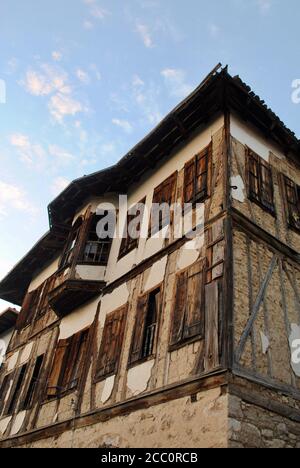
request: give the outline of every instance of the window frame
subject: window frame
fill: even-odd
[[[101,339],[100,348],[97,357],[97,362],[94,383],[100,382],[118,373],[121,362],[121,352],[123,347],[125,336],[125,332],[128,313],[128,304],[127,304],[111,312],[106,316],[102,334]],[[110,334],[108,334],[108,327],[115,322],[121,323],[120,327],[119,332],[116,339],[115,354],[110,365],[114,364],[114,369],[107,371],[102,371],[100,366],[101,362],[101,356],[105,353],[108,340],[112,337],[112,329]]]
[[[169,336],[169,351],[171,352],[186,346],[189,344],[200,341],[205,338],[205,290],[207,267],[208,267],[206,258],[199,260],[187,268],[177,272],[174,287],[174,296],[171,315],[172,319]],[[176,318],[176,311],[178,296],[178,284],[182,276],[186,276],[185,293],[185,304],[188,304],[189,282],[190,279],[195,277],[197,274],[200,275],[201,284],[200,311],[201,315],[199,323],[200,325],[200,332],[192,336],[188,336],[187,329],[189,328],[188,321],[189,316],[185,308],[183,319],[184,321],[181,333],[182,335],[180,340],[173,341],[174,329]],[[189,273],[198,267],[199,267],[199,273]]]
[[[132,206],[128,211],[126,215],[126,225],[124,228],[118,255],[118,261],[128,255],[129,253],[138,248],[141,235],[141,232],[144,220],[146,197],[144,197],[141,201]],[[139,235],[136,239],[132,239],[129,235],[128,231],[128,227],[131,222],[138,217],[136,214],[131,214],[130,211],[135,211],[139,205],[143,205],[143,210],[141,214],[140,212],[141,221],[138,226],[139,226]],[[127,231],[126,236],[125,235],[125,230]]]
[[[80,251],[77,263],[78,265],[101,266],[107,266],[109,258],[111,252],[112,244],[113,239],[109,238],[105,239],[100,239],[97,241],[88,240],[92,230],[94,220],[96,220],[96,228],[99,221],[100,221],[100,217],[95,213],[91,213],[90,218],[88,221],[87,232],[85,237],[82,241],[82,245],[80,247]],[[88,261],[84,259],[85,254],[85,250],[88,244],[93,245],[91,244],[96,244],[99,246],[108,245],[108,249],[107,258],[102,261]],[[105,214],[103,217],[107,216]]]
[[[194,208],[197,203],[203,202],[210,197],[210,180],[212,157],[212,141],[208,146],[198,153],[185,164],[184,169],[183,201],[183,205],[186,204],[192,204]],[[206,176],[206,180],[204,188],[200,191],[197,192],[197,188],[199,177],[204,175]],[[205,158],[205,171],[198,174],[198,163]],[[193,194],[191,197],[187,197],[187,186],[192,184],[192,190]],[[192,169],[192,180],[188,182],[188,170]]]
[[[158,339],[160,331],[160,325],[162,312],[163,300],[163,282],[150,290],[139,296],[136,307],[134,324],[132,332],[130,348],[127,366],[128,369],[135,367],[147,361],[155,359],[156,354],[157,350]],[[159,305],[158,310],[156,310],[157,317],[156,317],[154,337],[153,342],[151,354],[142,357],[141,353],[143,349],[143,345],[145,340],[145,332],[149,302],[150,296],[157,291],[159,295]],[[133,349],[137,335],[140,316],[139,318],[138,314],[140,313],[144,314],[143,321],[143,330],[139,337],[140,342],[139,357],[133,358],[134,351]],[[147,298],[147,309],[139,312],[139,304]]]
[[[84,352],[88,352],[91,336],[92,325],[78,332],[66,339],[59,340],[56,345],[53,358],[47,380],[45,400],[59,399],[75,391],[82,380],[84,366],[80,367],[78,357],[80,357],[80,363],[84,362],[86,358]],[[53,375],[56,375],[55,385],[48,385],[53,381]],[[78,375],[74,380],[74,372],[77,366]],[[76,359],[72,353],[75,349]],[[63,351],[60,356],[59,352],[62,348]],[[84,345],[83,350],[81,349],[81,345]],[[82,339],[85,336],[86,338],[83,342]],[[59,368],[57,373],[55,368]],[[72,384],[76,381],[75,385]]]
[[[270,214],[274,217],[276,217],[276,212],[274,192],[274,185],[272,168],[271,164],[266,161],[251,149],[246,146],[246,165],[247,187],[248,196],[249,200],[256,204],[262,209]],[[263,172],[264,170],[268,172],[269,180],[268,179],[269,185],[270,193],[264,191],[263,187],[265,185]],[[266,201],[264,196],[267,193],[272,198],[272,202]],[[253,179],[256,179],[257,187],[257,194],[253,188]],[[256,167],[257,175],[252,171],[252,167]]]
[[[292,229],[299,234],[300,233],[300,220],[299,222],[299,227],[293,219],[292,211],[291,206],[295,206],[299,216],[299,221],[300,219],[300,186],[290,178],[282,173],[282,180],[284,192],[284,202],[286,214],[286,219],[288,228]],[[289,201],[288,187],[294,191],[295,203]]]
[[[176,193],[178,181],[178,171],[176,171],[165,179],[162,183],[155,187],[153,192],[152,201],[151,212],[149,221],[148,234],[149,238],[153,237],[163,230],[167,226],[171,227],[173,224],[174,213],[170,210],[170,218],[168,223],[168,217],[159,217],[159,221],[158,225],[152,226],[153,215],[153,204],[168,204],[170,208],[174,205],[176,197]],[[163,198],[164,191],[170,184],[172,189],[169,192],[169,198],[167,201],[159,200],[159,195],[161,192]]]

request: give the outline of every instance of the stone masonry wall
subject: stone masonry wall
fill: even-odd
[[[236,396],[229,395],[229,448],[300,448],[300,424],[292,421],[277,414],[254,405],[246,403]]]

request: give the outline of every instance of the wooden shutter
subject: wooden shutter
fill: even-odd
[[[251,151],[248,148],[247,159],[248,175],[249,193],[250,197],[255,199],[259,201],[259,194],[260,190],[259,175],[260,172],[259,167],[258,157]]]
[[[60,377],[68,348],[70,341],[69,339],[59,340],[55,353],[52,365],[52,369],[48,379],[47,390],[47,396],[49,397],[54,396],[58,394],[60,390],[59,386],[60,382]]]
[[[25,297],[23,304],[16,323],[16,329],[19,330],[23,329],[29,323],[34,311],[32,311],[32,305],[33,305],[37,295],[37,289],[36,291],[28,292]]]
[[[204,328],[204,295],[205,297],[204,291],[205,269],[206,261],[201,260],[187,270],[182,272],[177,275],[176,290],[175,300],[173,314],[173,322],[171,332],[170,345],[176,345],[186,340],[202,335]]]
[[[122,346],[124,334],[126,317],[127,306],[108,315],[105,322],[98,361],[97,372],[97,377],[104,377],[116,373],[119,365],[120,353]]]
[[[171,345],[175,345],[181,341],[183,337],[185,320],[187,292],[188,288],[188,272],[184,271],[177,276],[176,288],[175,301],[173,315],[173,320],[171,336]]]
[[[295,183],[290,179],[284,175],[284,182],[286,199],[288,211],[288,219],[290,226],[300,230],[300,198],[299,194],[300,190],[296,183]]]
[[[186,203],[190,203],[194,200],[195,186],[196,163],[196,162],[195,158],[192,159],[192,160],[187,163],[186,163],[184,171],[184,202]]]
[[[195,192],[195,196],[197,202],[207,196],[208,188],[208,166],[209,162],[210,150],[211,146],[210,146],[200,153],[200,154],[196,156],[196,173]]]
[[[153,200],[152,203],[160,205],[165,204],[171,207],[175,200],[176,191],[177,171],[167,179],[154,190]],[[170,210],[161,212],[161,210],[159,214],[159,221],[157,218],[157,214],[155,217],[155,211],[158,209],[153,207],[152,209],[150,227],[149,231],[154,235],[166,226],[172,221]],[[156,225],[152,226],[153,219],[155,219]]]
[[[136,318],[135,323],[132,342],[131,346],[130,359],[130,364],[134,363],[140,360],[142,351],[144,336],[146,321],[148,305],[148,294],[147,294],[139,298],[137,306]]]
[[[69,350],[68,355],[67,362],[64,368],[63,385],[64,390],[68,390],[76,387],[80,378],[84,363],[84,360],[86,356],[87,345],[89,333],[89,328],[78,333],[72,337],[69,346]]]
[[[204,266],[204,262],[198,262],[195,266],[191,267],[188,272],[187,302],[186,317],[184,331],[184,338],[188,339],[199,335],[203,334],[204,324],[204,281],[205,275]]]

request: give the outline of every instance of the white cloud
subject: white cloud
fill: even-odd
[[[161,74],[164,78],[170,93],[170,95],[180,99],[184,98],[193,91],[193,87],[185,82],[186,75],[184,71],[179,69],[174,69],[168,68],[163,70],[162,70]]]
[[[60,177],[62,176],[55,178],[52,184],[51,189],[52,194],[55,196],[59,195],[70,183],[70,181],[64,177]]]
[[[71,153],[62,148],[57,145],[53,144],[48,145],[46,149],[40,144],[32,141],[27,135],[19,134],[12,134],[10,137],[10,142],[13,147],[16,148],[20,161],[30,167],[38,171],[45,170],[54,170],[58,167],[65,166],[71,163],[75,158]]]
[[[67,85],[68,76],[66,72],[57,69],[52,67],[47,64],[43,64],[40,71],[30,69],[27,71],[24,79],[19,83],[24,87],[26,91],[35,96],[47,96],[56,91],[66,92],[70,89]]]
[[[90,13],[94,18],[102,20],[107,16],[111,13],[110,12],[102,8],[97,5],[95,5],[90,9]]]
[[[62,165],[69,164],[73,159],[74,161],[74,156],[70,153],[62,148],[56,145],[52,144],[53,145],[49,145],[49,154],[55,158],[57,162],[61,164]]]
[[[138,75],[134,75],[132,82],[132,87],[134,99],[149,123],[152,125],[155,125],[161,121],[162,117],[158,106],[159,98],[160,91],[158,87],[152,84],[146,87],[146,86],[142,79]]]
[[[259,9],[262,14],[267,14],[270,10],[272,6],[272,0],[256,0],[256,3]]]
[[[12,134],[10,137],[10,142],[12,146],[16,148],[18,152],[19,158],[22,162],[29,166],[33,166],[37,169],[43,168],[46,162],[46,158],[47,156],[45,151],[41,145],[36,143],[32,143],[27,135],[19,134]]]
[[[54,51],[53,50],[52,55],[53,60],[58,62],[62,60],[63,56],[61,52],[59,51]]]
[[[220,30],[219,26],[213,23],[211,23],[208,28],[209,30],[210,36],[213,38],[217,38],[219,36],[220,32]]]
[[[138,22],[136,26],[136,29],[140,36],[146,48],[152,48],[154,45],[150,31],[148,26],[142,23]]]
[[[117,126],[124,130],[127,133],[131,133],[133,129],[132,125],[126,120],[122,120],[117,118],[113,118],[115,119],[112,119],[112,123]]]
[[[33,203],[28,200],[26,192],[20,187],[16,185],[5,183],[7,182],[0,181],[0,218],[6,217],[13,211],[17,211],[28,214],[33,215],[37,214],[37,210]]]
[[[90,83],[90,79],[89,75],[85,71],[81,69],[77,69],[76,71],[76,75],[79,80],[80,81],[85,84],[89,84]]]
[[[97,80],[100,81],[102,78],[101,72],[99,70],[96,64],[91,64],[90,67],[90,69],[94,74]]]
[[[85,110],[82,105],[78,100],[74,99],[70,96],[61,93],[55,94],[57,95],[52,96],[48,105],[51,114],[55,121],[59,123],[63,123],[65,116],[74,116],[79,113]]]
[[[83,25],[84,29],[88,30],[92,30],[94,28],[94,24],[89,20],[84,20]]]

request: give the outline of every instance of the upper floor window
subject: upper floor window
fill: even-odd
[[[185,165],[184,176],[184,203],[195,203],[203,201],[208,195],[209,163],[210,165],[212,147],[210,145],[198,154],[191,160]]]
[[[63,268],[72,264],[74,257],[75,251],[83,222],[82,218],[79,218],[76,222],[72,229],[67,242],[62,258],[60,263],[60,267]]]
[[[82,257],[79,261],[81,263],[88,264],[107,265],[111,248],[112,243],[112,239],[107,232],[106,236],[101,232],[97,231],[97,227],[99,222],[101,218],[95,214],[91,218],[87,236],[84,242]],[[103,216],[107,216],[106,212]]]
[[[200,339],[204,331],[204,323],[205,301],[204,293],[205,271],[205,261],[200,261],[186,270],[177,275],[176,288],[170,342],[171,347],[177,347],[185,344],[188,340],[195,339]]]
[[[256,154],[252,150],[248,149],[247,154],[247,166],[248,178],[249,198],[263,208],[272,214],[275,214],[274,198],[273,185],[272,172],[270,164],[265,161]]]
[[[106,317],[99,354],[96,377],[101,378],[107,377],[116,373],[118,369],[120,358],[120,351],[121,351],[124,334],[127,309],[127,305],[110,314]]]
[[[39,380],[41,372],[44,356],[45,355],[41,355],[37,357],[33,370],[29,384],[29,385],[26,392],[25,397],[22,403],[22,409],[25,410],[30,409],[34,401],[35,395],[39,384]]]
[[[157,336],[159,316],[160,312],[161,294],[160,288],[146,294],[139,298],[137,308],[136,317],[130,353],[129,364],[133,364],[150,357],[154,354]]]
[[[47,394],[48,398],[54,397],[76,388],[79,382],[84,364],[84,360],[86,356],[88,336],[89,336],[89,328],[78,333],[67,339],[63,339],[59,341],[56,349],[51,371],[48,381],[47,388]]]
[[[150,225],[149,227],[149,231],[152,236],[156,234],[171,223],[171,207],[175,200],[176,185],[177,177],[177,171],[157,187],[155,188],[153,196]]]
[[[300,231],[300,187],[294,182],[290,179],[284,175],[284,184],[286,200],[287,205],[288,217],[288,223],[291,227],[296,229]]]
[[[146,199],[144,199],[129,210],[127,214],[126,225],[123,236],[122,240],[119,254],[119,258],[123,257],[138,247],[139,238],[140,238],[142,222],[143,218]]]

